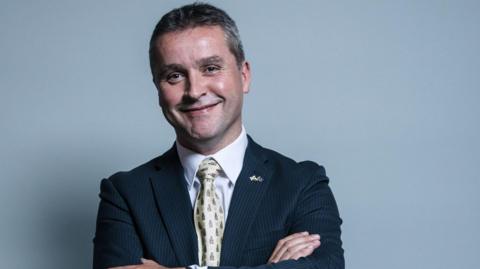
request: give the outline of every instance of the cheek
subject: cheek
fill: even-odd
[[[181,92],[177,91],[173,89],[165,89],[160,91],[159,92],[159,99],[160,105],[164,108],[168,108],[173,107],[178,104],[181,100],[182,96]]]
[[[224,95],[225,93],[228,89],[227,84],[224,79],[220,78],[215,78],[217,79],[210,80],[209,82],[209,86],[211,89],[215,89],[213,90],[220,95]]]
[[[237,81],[232,79],[236,77],[232,74],[224,74],[221,76],[217,77],[214,79],[210,81],[210,88],[213,89],[213,92],[222,97],[228,99],[232,99],[232,98],[236,99],[237,94],[238,96],[238,91],[242,91]]]

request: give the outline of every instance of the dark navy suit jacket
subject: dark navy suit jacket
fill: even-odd
[[[298,268],[344,268],[344,261],[340,229],[341,219],[323,167],[309,161],[297,163],[273,151],[261,147],[249,137],[249,143],[246,150],[243,167],[235,186],[227,218],[221,252],[220,269],[243,268],[271,269]],[[197,239],[193,221],[193,211],[182,169],[175,146],[164,154],[128,172],[120,172],[102,181],[94,244],[93,269],[134,264],[139,264],[141,257],[154,260],[161,264],[169,267],[186,266],[198,263]],[[309,257],[266,265],[278,241],[287,235],[304,231],[321,234],[321,245]],[[263,177],[263,181],[250,181],[252,175]]]

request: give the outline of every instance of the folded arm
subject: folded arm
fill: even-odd
[[[310,255],[302,257],[296,260],[292,259],[251,267],[240,266],[240,267],[223,266],[217,267],[209,267],[209,269],[289,269],[293,268],[298,269],[345,269],[340,227],[342,221],[339,216],[338,209],[333,195],[328,185],[328,178],[326,177],[324,168],[312,162],[305,162],[303,164],[304,170],[300,173],[306,176],[311,176],[299,197],[294,214],[294,221],[289,232],[291,234],[307,231],[311,234],[319,234],[321,237],[321,246],[315,249]]]
[[[101,191],[100,196],[101,200],[99,206],[96,227],[96,232],[94,240],[94,246],[93,269],[101,269],[128,264],[136,264],[140,263],[139,257],[143,257],[143,250],[128,209],[127,205],[110,180],[104,179],[101,184]]]
[[[323,168],[311,162],[305,164],[305,175],[310,175],[310,179],[304,188],[296,204],[294,220],[288,234],[295,234],[307,231],[311,234],[317,234],[321,236],[321,246],[308,250],[301,248],[296,248],[292,245],[284,245],[288,241],[284,238],[278,243],[269,260],[262,265],[251,267],[242,266],[238,267],[227,266],[213,267],[207,267],[211,269],[287,269],[293,268],[298,269],[344,269],[344,261],[342,243],[340,237],[340,229],[341,221],[335,200],[328,184],[328,179]],[[162,268],[167,268],[148,260],[141,261],[138,257],[143,257],[143,250],[128,209],[126,203],[109,180],[103,180],[101,187],[101,199],[97,221],[97,233],[94,241],[95,245],[94,252],[94,268],[109,268],[129,264],[139,264],[131,267],[118,267],[122,268]],[[290,248],[290,252],[285,250]]]
[[[269,260],[269,264],[291,259],[296,260],[301,257],[305,257],[311,254],[314,250],[320,246],[320,239],[319,235],[311,235],[307,232],[300,233],[296,233],[288,236],[279,241],[276,247]],[[185,267],[169,268],[163,266],[159,264],[152,260],[145,259],[141,258],[142,264],[114,267],[109,269],[186,269]],[[206,269],[206,266],[202,267],[197,265],[193,265],[189,268],[196,269]]]

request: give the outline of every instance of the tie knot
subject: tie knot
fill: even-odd
[[[196,175],[197,175],[202,184],[205,180],[209,180],[214,181],[214,180],[222,169],[218,163],[214,158],[210,157],[208,157],[203,160],[200,164]]]

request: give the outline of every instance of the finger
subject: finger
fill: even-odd
[[[272,260],[272,262],[277,262],[281,260],[285,260],[290,258],[291,256],[295,254],[295,250],[301,248],[308,246],[311,242],[320,240],[319,239],[319,235],[314,234],[316,235],[310,235],[293,238],[282,245],[276,254],[276,255]]]
[[[275,259],[276,255],[277,257],[279,251],[285,243],[293,239],[303,236],[307,236],[308,234],[308,232],[304,231],[306,232],[295,233],[288,236],[278,241],[276,246],[269,260],[269,263],[271,263],[271,261]]]
[[[307,247],[302,249],[302,250],[296,252],[291,258],[292,259],[297,260],[302,257],[305,257],[313,253],[314,249],[314,247],[312,246],[307,246]]]
[[[302,235],[304,234],[297,236],[288,238],[288,240],[283,240],[279,241],[279,244],[277,244],[277,249],[273,256],[272,257],[272,262],[275,263],[279,261],[284,259],[284,256],[288,253],[289,249],[292,245],[293,244],[298,244],[295,242],[303,242],[308,235]]]
[[[315,239],[314,240],[303,242],[297,244],[293,246],[288,249],[288,252],[286,252],[283,258],[284,259],[290,259],[299,252],[304,249],[319,244],[319,241]]]
[[[284,244],[289,241],[295,238],[308,235],[308,232],[304,231],[306,232],[295,233],[288,236],[278,241],[275,249],[272,255]]]
[[[125,266],[113,267],[107,269],[133,269],[137,268],[137,265],[131,265],[127,266]]]
[[[291,240],[299,237],[308,235],[308,232],[304,231],[306,232],[295,233],[288,236],[278,241],[276,246],[269,260],[269,263],[274,260],[285,243]]]
[[[302,247],[305,247],[311,242],[319,239],[319,235],[313,234],[315,235],[310,235],[299,237],[294,238],[285,243],[279,250],[276,257],[277,262],[280,260],[284,260],[289,258],[294,254],[294,250],[297,245],[305,245]]]
[[[320,246],[320,241],[312,241],[314,242],[298,245],[294,248],[290,249],[281,257],[279,261],[292,260],[290,259],[297,260],[302,257],[306,257],[313,253],[314,250]]]
[[[290,247],[300,241],[301,242],[305,241],[308,236],[309,235],[301,235],[303,236],[295,237],[291,237],[290,240],[286,241],[282,241],[281,244],[278,244],[278,248],[276,252],[274,254],[271,259],[271,262],[275,262],[275,263],[283,259],[283,256],[288,252]]]

